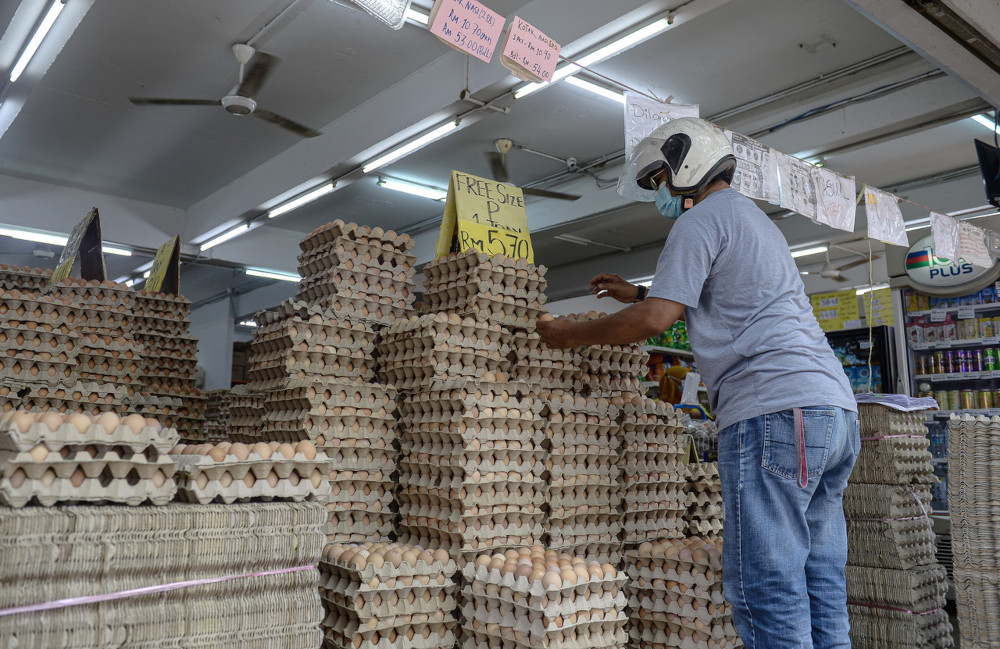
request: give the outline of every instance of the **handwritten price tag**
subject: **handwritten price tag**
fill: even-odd
[[[479,250],[490,255],[499,254],[507,257],[525,259],[533,264],[533,253],[522,191],[514,186],[460,172],[453,170],[436,251],[437,259],[455,251]]]
[[[503,228],[487,226],[466,222],[462,222],[459,233],[461,251],[478,250],[492,256],[498,254],[506,257],[527,259],[531,254],[531,247],[530,236],[526,233],[517,232]]]
[[[947,315],[947,309],[932,309],[930,313],[930,322],[945,322]]]
[[[974,307],[970,306],[962,306],[958,308],[958,312],[957,317],[960,319],[968,319],[975,318],[975,311]]]
[[[558,62],[561,46],[529,23],[515,15],[501,53],[501,64],[522,80],[533,82],[550,82]]]
[[[430,15],[430,32],[448,45],[458,50],[476,57],[486,62],[490,61],[497,45],[505,23],[504,17],[474,0],[436,0]]]

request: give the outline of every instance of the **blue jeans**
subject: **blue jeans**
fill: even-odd
[[[733,605],[733,621],[747,649],[850,649],[845,570],[847,555],[847,535],[842,503],[843,493],[861,447],[857,414],[834,406],[801,407],[801,429],[796,428],[795,410],[787,410],[739,422],[721,431],[719,439],[719,467],[724,499],[723,574],[725,597]],[[805,463],[799,450],[804,440]]]

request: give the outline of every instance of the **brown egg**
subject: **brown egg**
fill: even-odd
[[[253,488],[256,482],[256,479],[252,471],[248,471],[245,476],[243,481],[247,488]]]
[[[73,487],[80,487],[86,478],[86,476],[82,468],[78,466],[71,476],[70,481]]]
[[[30,454],[31,458],[36,462],[40,462],[46,458],[49,454],[49,450],[43,441],[31,448]]]
[[[11,474],[9,479],[11,486],[15,489],[19,488],[23,483],[27,477],[26,473],[22,468],[18,468]]]
[[[279,478],[277,474],[272,470],[267,476],[266,480],[268,484],[271,488],[275,488],[279,482]]]
[[[283,458],[288,459],[292,459],[295,453],[295,447],[288,443],[281,443],[276,450]]]
[[[317,452],[315,444],[309,440],[302,440],[295,445],[295,453],[302,453],[308,461],[316,458]]]
[[[246,444],[240,443],[234,443],[229,450],[229,454],[235,457],[239,461],[245,461],[249,457],[250,449]]]
[[[222,462],[225,458],[227,453],[225,448],[221,447],[221,445],[217,445],[208,450],[207,454],[213,461],[218,462]]]
[[[103,429],[106,434],[111,435],[120,423],[119,417],[115,413],[105,412],[98,417],[95,423],[103,428]]]
[[[561,571],[561,578],[563,583],[567,585],[574,585],[578,582],[577,574],[571,569],[565,569]]]
[[[49,410],[41,414],[38,421],[45,426],[51,431],[57,430],[64,422],[64,416],[56,411]]]
[[[85,415],[78,413],[72,413],[67,416],[66,421],[70,425],[74,426],[78,433],[85,434],[92,422],[91,418]]]
[[[272,455],[272,451],[268,444],[263,442],[258,442],[251,447],[250,452],[257,455],[262,459],[270,459]]]
[[[131,414],[126,417],[123,422],[130,430],[134,435],[139,435],[146,424],[146,421],[144,417],[138,414]]]
[[[402,553],[395,549],[387,551],[385,555],[385,561],[389,563],[392,567],[397,568],[402,564],[403,558]]]

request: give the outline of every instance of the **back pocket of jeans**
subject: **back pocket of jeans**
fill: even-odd
[[[795,425],[793,411],[787,410],[765,416],[765,420],[762,461],[762,468],[785,478],[797,478],[799,474],[799,465],[795,440]],[[836,411],[832,408],[802,408],[802,413],[808,476],[815,477],[822,475],[828,458]]]

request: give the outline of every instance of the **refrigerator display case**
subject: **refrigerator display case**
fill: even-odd
[[[891,393],[896,391],[896,351],[892,327],[882,325],[873,327],[870,333],[868,328],[861,328],[827,332],[826,336],[837,357],[840,361],[855,393],[870,391],[878,393]]]

